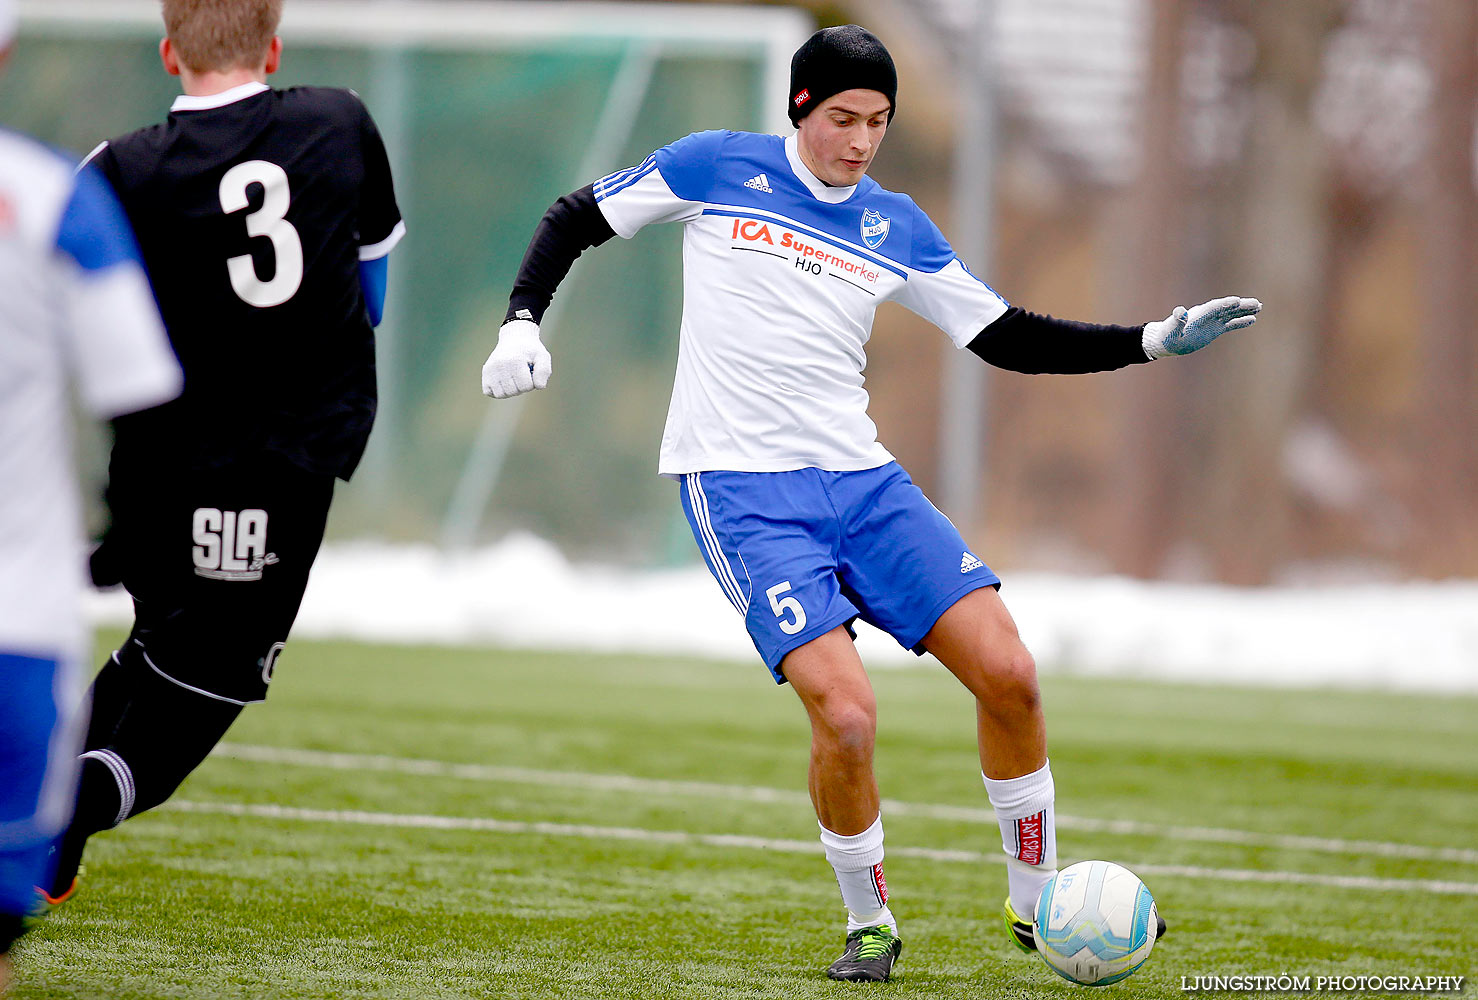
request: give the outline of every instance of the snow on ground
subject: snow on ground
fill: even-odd
[[[1253,589],[1025,573],[1007,575],[1003,595],[1044,672],[1263,685],[1354,687],[1446,692],[1478,692],[1478,582],[1390,583]],[[571,563],[552,545],[528,536],[513,536],[498,544],[463,555],[445,554],[431,547],[356,543],[327,546],[320,556],[294,634],[300,637],[341,637],[376,641],[673,654],[747,662],[762,670],[738,616],[703,566],[633,573],[616,567]],[[859,647],[870,666],[897,667],[924,663],[880,632],[859,625]],[[90,610],[98,623],[127,624],[130,611],[124,593],[96,594]]]

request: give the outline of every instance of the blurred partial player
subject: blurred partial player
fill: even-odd
[[[30,918],[44,911],[38,888],[50,885],[53,846],[71,814],[84,715],[81,667],[89,653],[90,636],[84,624],[80,599],[86,583],[86,557],[69,422],[73,389],[91,414],[109,419],[164,402],[178,394],[182,384],[125,215],[105,181],[94,172],[76,177],[72,161],[23,136],[0,129],[0,985],[8,974],[6,955]],[[0,0],[0,66],[8,58],[17,22],[13,0]]]

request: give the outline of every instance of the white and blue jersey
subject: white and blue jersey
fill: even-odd
[[[941,328],[961,348],[1009,309],[1005,300],[967,270],[933,222],[907,196],[885,190],[867,176],[852,187],[829,187],[814,176],[798,157],[796,138],[724,131],[695,133],[658,150],[639,165],[610,175],[593,185],[599,208],[614,232],[627,239],[652,222],[684,223],[684,303],[674,389],[661,448],[659,471],[668,476],[715,470],[774,472],[811,468],[842,472],[876,468],[892,460],[867,413],[868,398],[864,385],[865,350],[878,303],[893,299]]]
[[[79,671],[89,643],[81,612],[86,556],[72,460],[69,387],[75,386],[85,407],[99,417],[111,417],[161,403],[179,393],[182,377],[163,330],[126,218],[106,183],[90,172],[76,177],[70,160],[24,137],[0,130],[0,691],[0,913],[16,914],[29,908],[34,885],[40,884],[47,847],[70,816],[82,692]]]

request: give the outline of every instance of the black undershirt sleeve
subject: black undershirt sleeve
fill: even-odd
[[[603,244],[615,234],[597,205],[591,184],[558,199],[546,212],[537,227],[526,251],[517,274],[504,322],[517,318],[531,318],[536,323],[541,321],[558,286],[568,273],[574,262],[585,249]],[[519,310],[527,310],[530,317],[518,317]]]
[[[1032,313],[1012,306],[1004,315],[989,325],[967,345],[969,350],[996,367],[1027,374],[1079,374],[1112,370],[1150,361],[1142,347],[1142,326],[1130,327],[1081,323]]]

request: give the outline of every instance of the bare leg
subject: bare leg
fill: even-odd
[[[870,827],[879,816],[879,794],[872,766],[876,725],[876,699],[862,662],[845,630],[841,626],[790,652],[782,662],[782,671],[809,713],[812,733],[808,788],[821,826],[843,836],[857,835]]]
[[[995,590],[982,588],[968,594],[945,612],[924,639],[925,646],[948,667],[976,698],[979,754],[987,792],[996,814],[1007,859],[1009,890],[1008,922],[1014,926],[1032,918],[1041,889],[1056,872],[1055,789],[1047,759],[1045,724],[1034,661],[1025,647],[1010,616]]]
[[[1015,778],[1038,770],[1047,762],[1046,731],[1034,660],[1022,642],[1010,615],[995,589],[983,588],[970,592],[948,609],[924,638],[924,644],[970,691],[977,700],[978,743],[983,774],[992,779]]]

